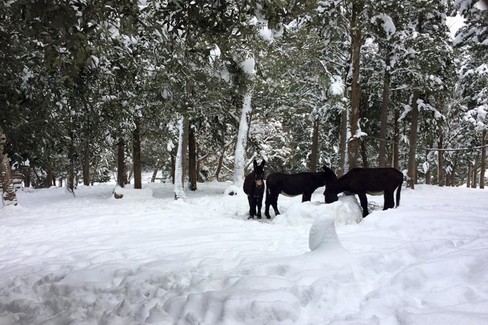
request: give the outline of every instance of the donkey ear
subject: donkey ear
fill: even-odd
[[[266,162],[264,159],[263,159],[261,163],[261,167],[265,167],[264,166]]]
[[[258,167],[256,166],[258,165],[256,160],[254,158],[253,163],[254,168]]]

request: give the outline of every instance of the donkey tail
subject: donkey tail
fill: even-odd
[[[403,178],[402,178],[397,188],[396,197],[396,206],[397,208],[400,204],[401,190],[403,182]]]

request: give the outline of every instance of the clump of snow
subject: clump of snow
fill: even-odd
[[[153,199],[153,192],[151,188],[147,186],[145,186],[141,189],[134,189],[132,185],[127,185],[127,186],[123,188],[117,185],[114,190],[114,193],[116,193],[123,196],[122,199],[127,200],[142,200]]]
[[[233,184],[229,186],[224,190],[224,194],[227,195],[229,195],[234,196],[232,195],[237,195],[242,192],[243,194],[243,190],[241,186],[238,185],[240,184],[234,185],[236,184]]]
[[[345,86],[342,80],[341,76],[335,75],[333,77],[332,75],[332,80],[331,84],[329,88],[329,93],[333,96],[343,96],[344,92]]]
[[[395,32],[396,32],[396,28],[393,21],[391,17],[386,14],[380,14],[371,18],[371,22],[374,23],[379,20],[381,20],[381,25],[385,33],[386,37],[388,41]]]
[[[255,65],[255,61],[254,57],[250,56],[249,56],[240,63],[241,68],[242,68],[245,73],[251,76],[253,76],[256,74]]]
[[[362,220],[362,210],[359,204],[357,197],[354,195],[343,195],[339,196],[339,200],[327,205],[327,208],[330,214],[334,216],[336,225],[347,225],[360,223]]]
[[[338,239],[337,234],[335,230],[335,219],[331,216],[328,216],[317,219],[313,224],[310,230],[309,239],[309,246],[310,250],[323,249],[330,249],[343,248]]]

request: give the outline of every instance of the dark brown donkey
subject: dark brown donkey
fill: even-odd
[[[247,195],[250,208],[249,213],[248,219],[252,219],[256,215],[258,219],[261,219],[261,210],[265,187],[264,182],[264,176],[265,178],[264,170],[265,160],[262,161],[260,165],[258,165],[256,159],[253,162],[253,172],[247,175],[244,182],[243,189]]]
[[[290,196],[302,195],[302,202],[310,201],[313,193],[316,189],[322,186],[326,186],[337,179],[335,173],[329,168],[324,166],[322,172],[305,172],[294,174],[272,173],[267,178],[266,185],[267,189],[266,191],[265,214],[268,219],[270,219],[269,208],[272,206],[276,215],[280,214],[277,204],[279,194]]]
[[[342,192],[356,194],[359,196],[360,201],[363,212],[363,217],[368,216],[368,204],[366,194],[375,195],[384,195],[384,210],[395,207],[394,196],[394,191],[397,190],[396,195],[396,206],[399,206],[400,200],[401,187],[403,182],[403,174],[395,168],[353,168],[346,174],[342,176],[328,186],[324,193],[325,199],[325,203],[331,203],[338,200],[338,194]]]

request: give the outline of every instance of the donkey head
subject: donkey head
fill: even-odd
[[[324,192],[325,202],[326,203],[331,203],[337,201],[338,199],[337,193],[331,189],[334,187],[333,183],[337,181],[337,177],[335,173],[329,168],[325,166],[324,165],[323,169],[325,173],[325,178],[326,188]]]
[[[253,165],[254,169],[253,171],[254,179],[256,183],[257,186],[261,186],[263,184],[264,178],[265,177],[264,170],[265,161],[264,158],[259,166],[256,160],[253,161]]]

